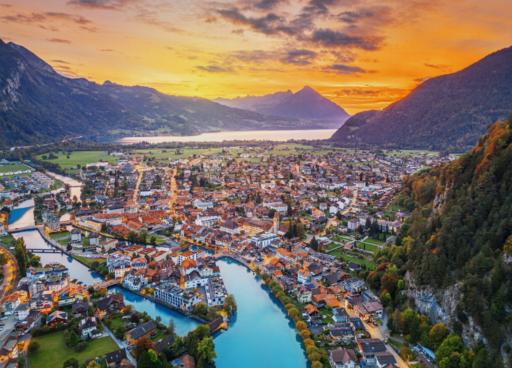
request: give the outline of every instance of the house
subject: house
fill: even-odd
[[[14,313],[18,321],[22,321],[26,319],[28,316],[30,312],[30,308],[29,305],[24,303],[25,304],[21,304],[16,308]]]
[[[370,338],[368,339],[359,339],[357,342],[360,351],[367,365],[372,366],[376,365],[376,354],[383,353],[387,351],[386,346],[382,340],[374,338]]]
[[[345,309],[343,308],[336,308],[338,309],[334,309],[333,313],[333,317],[332,317],[335,323],[348,323],[349,321],[349,317]]]
[[[98,300],[96,304],[96,309],[95,314],[100,320],[103,319],[106,314],[115,313],[121,311],[124,307],[124,303],[123,298],[121,294],[111,294]]]
[[[355,353],[353,349],[349,349],[340,347],[336,349],[329,352],[329,360],[332,368],[354,368],[358,366],[358,361]]]
[[[86,317],[81,320],[80,319],[79,326],[78,326],[82,339],[91,339],[101,335],[101,334],[98,329],[98,326],[97,321],[95,317]]]
[[[74,243],[81,243],[82,239],[81,233],[78,229],[74,228],[71,232],[71,242]]]
[[[391,353],[387,352],[381,352],[383,353],[379,353],[375,354],[376,366],[379,368],[384,368],[384,367],[388,368],[393,367],[397,367],[397,362],[393,355]]]
[[[129,346],[134,346],[142,337],[148,337],[153,334],[156,330],[156,323],[152,320],[144,323],[140,325],[129,331],[125,335],[125,339]]]
[[[72,315],[75,317],[79,317],[86,316],[89,306],[89,304],[85,301],[76,301],[72,306]]]
[[[52,312],[54,313],[49,314],[46,320],[47,325],[51,326],[55,326],[61,324],[67,323],[68,320],[66,312],[57,310],[58,311]]]
[[[159,354],[163,353],[165,350],[170,349],[174,342],[174,337],[175,336],[169,335],[154,343],[153,347],[155,351]]]
[[[170,362],[173,367],[180,368],[194,368],[196,367],[194,358],[190,355],[188,354],[184,354]]]
[[[329,327],[329,333],[331,337],[334,341],[342,342],[343,344],[347,345],[352,343],[354,339],[354,332],[351,323],[338,323]]]
[[[366,301],[362,303],[355,306],[355,310],[363,320],[367,321],[370,320],[377,320],[382,318],[383,312],[383,306],[379,301],[375,300],[369,300],[371,301]]]
[[[119,367],[120,366],[122,361],[126,359],[127,359],[126,350],[124,349],[120,349],[106,354],[105,357],[106,362],[108,367],[111,368]]]

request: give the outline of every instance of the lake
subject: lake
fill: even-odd
[[[117,142],[123,144],[132,144],[144,142],[152,144],[174,142],[212,142],[235,141],[249,141],[253,140],[260,141],[271,141],[282,142],[290,140],[322,140],[330,138],[337,129],[315,129],[313,130],[267,130],[245,131],[231,131],[208,133],[204,133],[192,136],[158,136],[136,137],[127,137],[119,139]]]

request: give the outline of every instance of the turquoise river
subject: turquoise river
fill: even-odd
[[[269,368],[303,368],[307,367],[306,358],[293,326],[287,318],[284,312],[263,287],[261,283],[254,274],[241,265],[229,260],[219,260],[218,264],[228,292],[234,295],[238,306],[238,311],[228,330],[217,335],[215,339],[215,346],[217,354],[216,363],[217,368],[235,368],[239,367],[250,368],[264,367]],[[119,287],[110,290],[122,293],[126,303],[131,304],[137,311],[146,312],[153,318],[160,317],[163,323],[167,324],[172,321],[178,334],[184,335],[197,326],[197,322],[170,309],[146,299]],[[100,280],[100,276],[91,271],[85,266],[72,258],[62,254],[46,253],[40,255],[43,264],[54,262],[59,262],[68,267],[71,278],[77,279],[85,284],[91,284]],[[36,230],[13,234],[17,237],[23,237],[28,249],[50,247]]]

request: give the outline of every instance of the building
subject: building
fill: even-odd
[[[340,347],[336,349],[329,352],[329,360],[332,368],[354,368],[359,366],[356,354],[355,354],[354,350]]]
[[[182,289],[177,286],[170,283],[163,283],[156,287],[154,291],[154,297],[158,300],[177,309],[190,311],[194,305],[200,302],[202,300],[192,291],[187,291]]]
[[[152,320],[144,323],[140,325],[129,331],[125,335],[125,339],[129,346],[134,346],[138,341],[144,337],[149,337],[156,332],[156,327],[157,329],[156,323]]]
[[[276,234],[270,233],[264,233],[256,236],[251,239],[251,242],[255,244],[256,246],[260,248],[264,248],[269,246],[273,243],[279,240],[279,238]]]

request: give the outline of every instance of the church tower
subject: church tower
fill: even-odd
[[[272,233],[276,234],[278,233],[280,224],[279,213],[278,211],[275,211],[273,219],[273,224]]]

